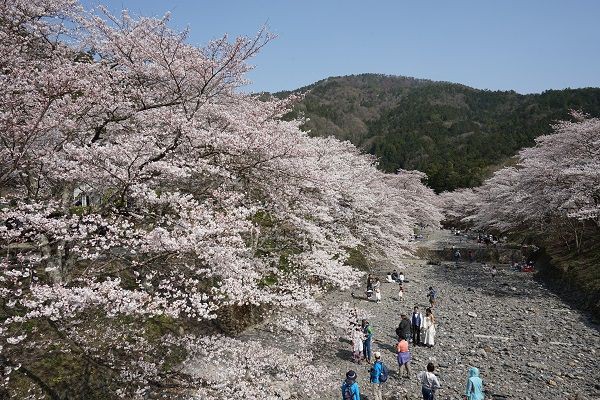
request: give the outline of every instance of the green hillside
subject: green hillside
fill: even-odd
[[[533,145],[535,137],[550,131],[550,125],[557,120],[569,118],[569,109],[581,110],[594,116],[600,116],[600,88],[549,90],[539,94],[522,95],[512,91],[494,91],[474,89],[464,85],[411,78],[370,74],[328,78],[294,92],[306,92],[305,97],[293,112],[294,116],[304,114],[309,120],[303,127],[314,135],[327,136],[332,135],[351,142],[378,157],[382,170],[393,171],[399,168],[421,170],[429,175],[428,184],[438,192],[452,189],[479,185],[498,165],[506,163],[520,148]],[[282,98],[291,92],[279,92],[275,95]]]

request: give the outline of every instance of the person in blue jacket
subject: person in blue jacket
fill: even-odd
[[[374,396],[374,400],[382,400],[382,394],[380,377],[382,373],[383,369],[383,364],[381,360],[381,354],[378,350],[374,354],[375,358],[375,362],[370,370],[370,382],[373,389]]]
[[[346,378],[341,387],[342,393],[342,400],[360,400],[360,392],[358,384],[356,381],[357,375],[352,369],[346,373]]]
[[[466,390],[465,395],[465,399],[470,400],[484,400],[483,388],[483,384],[482,380],[479,376],[479,372],[478,368],[472,367],[469,370],[469,376],[467,382]]]

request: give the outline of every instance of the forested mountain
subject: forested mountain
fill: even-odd
[[[463,187],[477,186],[499,165],[505,164],[520,149],[534,144],[534,138],[551,130],[550,125],[559,120],[569,119],[569,109],[580,110],[593,116],[600,116],[600,88],[549,90],[539,94],[522,95],[512,91],[493,91],[476,89],[460,84],[384,75],[365,74],[328,78],[292,92],[280,92],[275,95],[281,98],[292,93],[306,93],[304,99],[297,105],[293,114],[303,113],[309,120],[303,127],[316,136],[333,136],[348,140],[379,158],[381,168],[386,171],[393,171],[399,168],[420,170],[428,174],[428,184],[438,192]]]

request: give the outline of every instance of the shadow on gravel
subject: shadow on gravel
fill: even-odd
[[[352,351],[344,349],[341,349],[336,352],[336,356],[341,359],[344,360],[352,360]]]
[[[348,339],[349,338],[339,337],[338,340],[341,343],[346,343],[350,345],[352,344],[352,340]]]
[[[387,343],[376,341],[377,344],[380,349],[388,351],[395,354],[396,352],[396,350],[394,346]]]

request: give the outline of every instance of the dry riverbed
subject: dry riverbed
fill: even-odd
[[[382,300],[380,304],[362,299],[353,299],[349,292],[332,292],[323,298],[324,304],[337,305],[347,302],[366,311],[376,334],[372,351],[381,351],[384,360],[391,370],[390,380],[384,385],[384,399],[420,399],[420,388],[415,379],[416,373],[424,368],[428,361],[433,361],[437,367],[436,372],[443,387],[439,392],[437,399],[462,399],[468,368],[474,366],[480,369],[488,399],[537,399],[541,400],[600,399],[600,337],[598,326],[591,323],[587,315],[571,308],[558,297],[534,280],[531,274],[513,271],[506,265],[497,265],[498,273],[494,279],[491,275],[491,267],[477,262],[445,263],[438,265],[427,265],[425,260],[401,260],[407,266],[403,270],[409,282],[405,286],[404,300],[400,302],[397,296],[397,284],[385,283],[385,274],[388,268],[374,271],[382,282]],[[410,314],[414,305],[418,305],[423,312],[427,304],[426,292],[430,285],[437,290],[438,298],[434,312],[437,323],[436,345],[432,348],[412,347],[411,380],[398,378],[394,349],[396,328],[402,312]],[[315,362],[327,364],[330,370],[337,371],[340,384],[347,369],[353,369],[358,373],[360,386],[365,395],[362,399],[372,399],[368,384],[368,368],[367,364],[357,365],[351,362],[350,344],[341,336],[333,347],[329,344],[318,351]],[[455,238],[442,231],[421,245],[433,247],[449,246]],[[340,391],[323,393],[322,399],[341,399]],[[315,326],[315,334],[332,330],[327,326]],[[356,288],[354,292],[364,298],[363,288]]]

